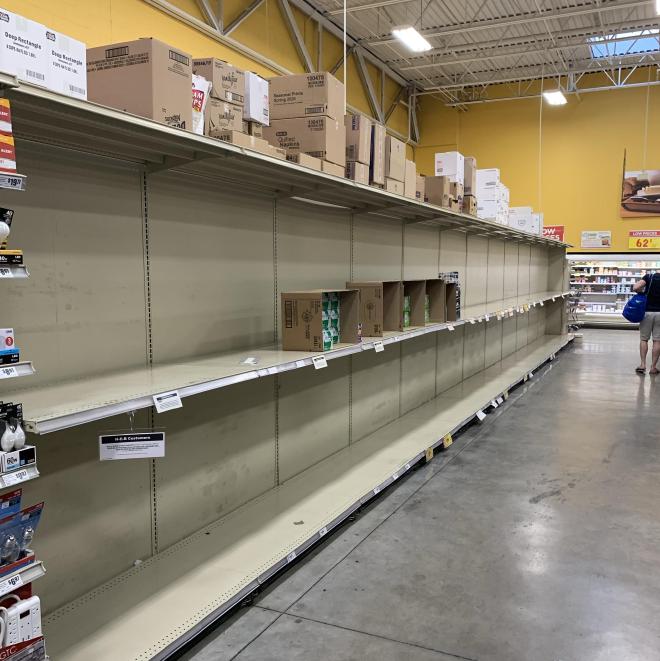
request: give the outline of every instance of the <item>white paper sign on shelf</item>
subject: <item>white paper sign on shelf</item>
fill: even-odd
[[[504,398],[501,396],[496,399],[496,400],[499,405],[502,405],[504,402]]]
[[[324,537],[328,532],[327,527],[322,527],[319,531],[319,537]]]
[[[292,551],[287,557],[287,562],[289,563],[293,562],[296,558],[297,556],[295,551]]]
[[[378,342],[374,342],[374,350],[376,353],[383,352],[384,350],[384,345],[382,341],[376,341]]]
[[[320,356],[316,356],[312,358],[312,361],[316,370],[321,369],[327,367],[327,361],[325,357],[326,356],[321,355]]]
[[[373,493],[374,495],[378,495],[379,494],[381,490],[380,487],[376,487],[373,489]]]
[[[241,360],[241,364],[250,365],[257,365],[259,361],[257,357],[251,356],[247,356],[242,362]]]
[[[101,461],[153,458],[165,456],[165,432],[127,432],[118,434],[99,435],[99,453]]]
[[[533,374],[531,371],[528,375],[528,377],[530,380],[533,376]]]
[[[0,173],[0,188],[22,191],[25,190],[25,177],[12,176],[12,174]]]
[[[494,398],[491,402],[492,407],[494,408],[498,408],[499,404],[498,403]]]
[[[476,324],[476,320],[473,318],[469,320],[469,323],[473,325]]]
[[[539,301],[539,305],[542,306],[544,306],[544,302],[543,301]]]
[[[306,366],[306,364],[304,360],[297,360],[295,363],[296,367],[298,368],[302,368]]]
[[[0,267],[0,278],[13,278],[13,273],[10,267]]]
[[[0,369],[0,378],[4,379],[5,378],[11,378],[19,376],[17,368],[14,366],[5,366]]]
[[[180,408],[182,408],[182,403],[178,390],[168,392],[153,396],[154,405],[158,413]]]
[[[13,486],[20,483],[30,479],[30,472],[26,469],[22,469],[17,471],[8,473],[2,477],[2,481],[5,487]]]
[[[556,301],[556,297],[554,295],[552,298],[552,302],[555,302]]]
[[[488,322],[489,322],[490,318],[488,314],[486,314],[485,317],[485,321]]]
[[[479,421],[483,421],[486,417],[486,415],[482,410],[478,410],[476,413],[476,417],[477,417]]]
[[[4,595],[19,587],[23,586],[23,580],[21,574],[17,574],[4,580],[0,581],[0,595]]]
[[[455,329],[453,325],[452,324],[448,324],[447,327],[448,331],[453,332]]]

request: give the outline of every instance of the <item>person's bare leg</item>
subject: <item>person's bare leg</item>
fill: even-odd
[[[641,360],[640,365],[638,369],[642,370],[646,370],[646,365],[648,350],[648,340],[640,340],[640,356]]]
[[[660,360],[660,340],[653,340],[652,357],[652,364],[650,372],[652,374],[658,374],[659,370],[658,369],[658,364]]]

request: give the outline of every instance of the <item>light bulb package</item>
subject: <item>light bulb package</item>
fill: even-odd
[[[0,496],[0,517],[5,518],[15,514],[20,511],[22,495],[22,489],[18,488],[10,492],[5,493]]]
[[[0,519],[0,566],[14,563],[32,554],[30,550],[43,510],[44,502],[42,502]]]

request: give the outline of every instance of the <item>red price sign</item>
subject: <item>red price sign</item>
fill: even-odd
[[[543,238],[554,239],[562,242],[564,241],[565,225],[556,225],[552,226],[543,226]]]

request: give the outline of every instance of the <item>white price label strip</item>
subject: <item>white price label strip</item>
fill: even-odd
[[[319,537],[324,537],[328,532],[327,527],[324,527],[319,530]]]
[[[11,269],[7,267],[0,267],[0,278],[13,278],[13,273]]]
[[[497,401],[495,399],[491,401],[491,404],[493,408],[498,408],[499,405]]]
[[[325,357],[326,356],[316,356],[312,358],[312,359],[315,369],[319,369],[326,368],[327,366],[327,361]]]
[[[397,480],[399,476],[398,472],[396,472],[392,474],[392,480],[395,481]]]
[[[5,486],[7,487],[16,485],[29,479],[29,473],[26,469],[22,469],[11,473],[4,475],[3,480]]]
[[[455,329],[453,325],[451,324],[449,324],[447,325],[448,331],[453,332]]]
[[[470,318],[469,323],[473,325],[476,324],[476,320],[475,319],[471,319]]]
[[[3,595],[23,585],[23,580],[21,574],[16,575],[11,577],[0,582],[0,595]]]
[[[378,342],[374,342],[374,350],[376,353],[383,352],[384,350],[384,345],[382,341],[376,341]]]
[[[6,174],[0,174],[0,187],[2,188],[16,190],[25,190],[25,179],[22,177],[17,177]]]
[[[278,373],[279,369],[278,367],[275,366],[267,368],[267,371],[268,375],[273,375]]]
[[[290,563],[295,560],[297,556],[295,551],[293,552],[291,552],[287,557],[287,562]]]
[[[158,413],[180,408],[183,406],[178,391],[173,391],[153,396],[154,405]]]
[[[15,366],[8,366],[0,368],[0,378],[4,379],[5,378],[11,378],[19,376],[18,371]]]
[[[478,421],[482,421],[486,418],[486,414],[481,410],[480,410],[476,412],[476,417],[480,420]]]
[[[373,490],[374,495],[378,495],[379,494],[381,490],[380,487],[375,487]]]
[[[303,360],[299,360],[295,362],[296,367],[298,368],[302,368],[306,366],[305,361]]]

